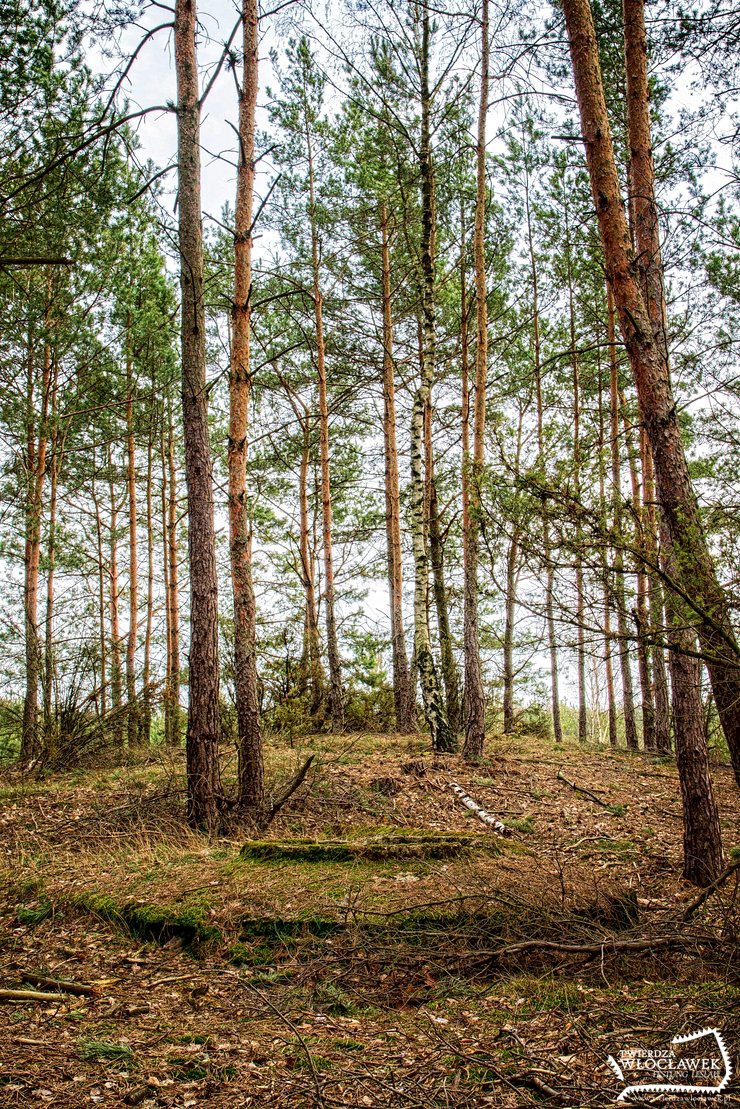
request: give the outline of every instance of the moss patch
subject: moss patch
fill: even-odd
[[[250,841],[240,850],[240,859],[247,861],[343,862],[357,860],[382,861],[396,859],[421,859],[440,860],[464,856],[476,851],[496,855],[501,854],[501,846],[492,838],[481,836],[453,835],[396,835],[376,837],[362,840],[318,840]]]
[[[201,902],[188,905],[155,905],[128,900],[120,902],[109,896],[92,893],[83,893],[69,898],[69,904],[73,907],[93,914],[121,926],[138,938],[155,941],[163,944],[174,938],[181,939],[184,945],[191,948],[220,941],[222,933],[209,921],[208,906]]]

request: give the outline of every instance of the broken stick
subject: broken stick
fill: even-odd
[[[61,979],[34,972],[24,971],[19,975],[23,980],[35,985],[54,988],[58,991],[76,995],[92,995],[95,991],[92,986],[65,979]]]
[[[68,996],[64,994],[38,991],[24,990],[0,989],[0,1001],[6,1000],[11,1001],[41,1001],[64,1002],[69,1000]]]
[[[575,791],[583,794],[599,805],[605,808],[610,808],[609,804],[600,799],[597,795],[587,788],[580,786],[563,775],[561,767],[556,775],[557,779],[562,781]]]

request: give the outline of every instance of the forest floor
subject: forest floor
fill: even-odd
[[[456,756],[432,757],[423,737],[360,736],[303,738],[294,748],[272,742],[268,748],[271,782],[284,781],[310,752],[318,752],[311,774],[257,845],[245,834],[210,843],[182,825],[182,756],[162,750],[124,765],[63,774],[41,782],[6,774],[1,782],[0,986],[7,990],[54,990],[32,980],[40,974],[89,986],[88,992],[31,1000],[4,999],[0,1032],[0,1105],[183,1107],[439,1107],[550,1105],[594,1107],[613,1104],[621,1087],[605,1060],[632,1046],[666,1048],[675,1034],[719,1026],[736,1061],[740,1044],[740,975],[736,961],[736,874],[684,921],[697,892],[681,879],[681,816],[675,767],[668,761],[528,738],[492,740],[486,761],[472,768]],[[740,842],[740,796],[726,767],[715,769],[727,851]],[[461,805],[450,785],[455,782],[511,830],[501,839]],[[734,1083],[711,1105],[740,1104],[740,1088]]]

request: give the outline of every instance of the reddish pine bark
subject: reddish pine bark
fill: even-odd
[[[642,415],[653,454],[657,490],[671,543],[675,582],[687,604],[709,672],[715,700],[729,748],[736,778],[740,784],[740,656],[726,597],[716,575],[691,482],[670,382],[640,287],[620,190],[603,89],[595,30],[588,0],[564,0],[564,12],[567,26],[587,160],[604,253],[606,271],[619,316],[621,332],[631,361]]]
[[[234,612],[235,688],[238,734],[238,800],[240,806],[256,814],[261,812],[264,802],[264,768],[261,737],[256,652],[256,606],[252,575],[250,522],[247,483],[247,464],[250,386],[250,347],[255,136],[255,118],[258,84],[258,13],[256,0],[244,0],[242,13],[244,68],[239,100],[239,148],[234,243],[235,260],[229,393],[230,405],[228,460],[230,547]]]

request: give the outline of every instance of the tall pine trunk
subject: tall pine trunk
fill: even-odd
[[[655,714],[648,639],[649,631],[648,586],[646,570],[647,547],[644,526],[645,519],[643,490],[638,465],[638,456],[632,435],[632,426],[628,417],[624,396],[620,393],[626,449],[629,465],[632,494],[632,502],[636,517],[635,551],[636,555],[637,605],[633,612],[636,624],[636,643],[641,694],[643,741],[646,750],[655,750]]]
[[[114,712],[113,733],[117,745],[123,745],[123,734],[121,724],[121,709],[123,701],[123,695],[119,601],[120,593],[118,567],[118,503],[116,499],[116,486],[113,477],[113,460],[110,445],[108,451],[108,487],[110,502],[109,549],[109,586],[111,701]]]
[[[542,480],[546,480],[545,463],[544,412],[542,380],[542,363],[539,300],[539,277],[534,243],[530,197],[529,178],[527,173],[525,195],[525,206],[528,248],[532,286],[533,347],[537,419],[537,460]],[[560,744],[564,738],[560,710],[558,648],[555,621],[554,576],[553,554],[549,522],[545,511],[542,522],[543,551],[546,577],[545,590],[545,617],[550,668],[551,708],[554,740]]]
[[[604,537],[600,551],[603,594],[604,648],[604,666],[607,696],[608,735],[610,747],[614,748],[618,747],[617,716],[614,681],[613,658],[611,595],[609,577],[609,553],[606,537],[608,529],[608,508],[606,492],[606,435],[604,401],[604,381],[600,354],[597,351],[598,393],[598,473],[600,526]]]
[[[52,357],[48,337],[45,337],[41,383],[40,414],[37,421],[35,405],[35,344],[29,328],[26,406],[26,483],[24,577],[25,657],[26,668],[20,758],[22,763],[28,764],[38,755],[39,745],[38,727],[40,666],[41,662],[38,614],[40,557],[41,551],[41,523],[43,504],[43,491],[46,475],[47,429]]]
[[[48,463],[49,477],[49,502],[47,548],[47,564],[43,699],[44,723],[44,745],[46,756],[50,754],[49,748],[54,736],[53,710],[55,670],[54,618],[58,485],[61,447],[58,424],[58,362],[53,359],[50,401],[50,447]]]
[[[486,130],[489,88],[489,0],[481,0],[481,70],[478,115],[476,156],[476,196],[474,242],[476,302],[476,372],[473,429],[473,457],[463,455],[463,466],[467,473],[468,509],[466,514],[464,534],[464,626],[463,630],[464,676],[465,757],[470,759],[482,756],[485,736],[485,708],[479,636],[478,602],[479,598],[478,575],[480,512],[480,488],[483,470],[488,348],[488,324],[485,243],[486,186]]]
[[[97,474],[97,452],[93,450],[93,465],[91,485],[91,494],[95,511],[95,521],[98,577],[98,624],[100,663],[100,673],[98,711],[101,718],[106,716],[108,704],[108,670],[107,666],[108,648],[107,623],[106,619],[105,562],[103,540],[103,524],[100,504],[98,499],[96,482]]]
[[[671,752],[670,718],[670,705],[665,660],[662,642],[664,627],[664,611],[663,590],[658,568],[659,552],[659,537],[655,498],[654,475],[651,449],[643,428],[640,437],[641,444],[643,483],[643,524],[648,570],[649,629],[655,712],[655,743],[657,751],[663,755]]]
[[[127,478],[129,532],[129,623],[126,650],[127,729],[129,746],[135,746],[139,741],[140,716],[136,692],[136,673],[135,669],[138,622],[138,558],[136,469],[135,440],[133,406],[133,370],[130,352],[127,356],[127,391],[126,402]]]
[[[570,214],[567,198],[563,207],[568,289],[568,311],[573,400],[573,490],[579,513],[579,522],[576,527],[575,542],[576,616],[577,647],[578,737],[580,742],[585,743],[588,737],[585,631],[585,595],[583,561],[584,536],[580,521],[581,473],[581,441],[580,428],[581,416],[580,393],[580,371],[576,341],[576,331],[574,277],[572,267],[572,251],[570,235]]]
[[[168,643],[168,700],[170,709],[169,722],[169,729],[166,733],[166,742],[172,746],[180,744],[180,635],[178,545],[177,526],[178,504],[177,475],[173,419],[171,409],[168,415],[167,462],[168,466],[167,545],[168,567],[167,590],[167,599],[170,633]]]
[[[186,754],[189,824],[214,832],[219,824],[218,801],[220,785],[218,755],[220,722],[219,703],[218,597],[211,457],[207,414],[205,309],[203,290],[203,239],[201,206],[200,113],[196,43],[197,14],[195,0],[175,0],[175,60],[177,77],[178,195],[181,307],[182,397],[188,513],[188,536],[190,587],[190,622],[189,699]]]
[[[234,612],[235,689],[238,733],[238,789],[240,806],[258,814],[264,805],[264,768],[260,723],[256,647],[256,605],[252,578],[251,543],[247,479],[250,379],[250,346],[252,267],[252,229],[255,163],[255,118],[258,84],[258,13],[256,0],[243,0],[243,83],[239,96],[239,149],[234,237],[235,271],[232,310],[231,358],[229,388],[230,408],[228,452],[230,547]]]
[[[639,748],[635,718],[633,682],[629,648],[628,624],[624,582],[623,527],[623,510],[621,488],[621,467],[619,443],[619,396],[618,363],[615,329],[615,311],[611,290],[607,287],[607,328],[610,364],[610,431],[612,482],[612,513],[615,538],[614,563],[614,589],[617,624],[626,748],[633,750]]]
[[[723,862],[720,821],[711,779],[706,739],[702,725],[700,664],[694,656],[696,636],[684,601],[669,591],[666,597],[671,650],[669,655],[677,762],[682,794],[684,825],[684,877],[696,885],[706,885],[719,875]],[[632,214],[642,291],[665,381],[669,385],[668,347],[665,326],[664,280],[655,194],[650,127],[646,40],[643,0],[624,0],[625,42],[631,180],[633,193]],[[680,577],[680,550],[671,531],[670,520],[661,496],[661,525],[663,568],[669,578]],[[647,462],[646,488],[652,488],[651,444],[646,438],[642,453]]]
[[[400,515],[400,490],[396,432],[392,305],[390,251],[390,236],[387,204],[383,201],[380,206],[383,336],[383,389],[384,411],[383,416],[385,479],[385,511],[388,579],[389,589],[394,701],[397,731],[407,733],[414,731],[414,703],[410,683],[403,622],[403,578]]]
[[[589,0],[563,0],[589,173],[603,246],[607,278],[613,292],[623,338],[632,366],[642,415],[653,454],[657,494],[662,507],[671,544],[676,584],[687,600],[709,673],[715,700],[737,779],[740,784],[740,655],[727,599],[719,582],[706,539],[689,472],[669,376],[636,275],[634,256],[621,196],[604,95],[596,36]]]
[[[142,677],[143,687],[143,695],[141,729],[142,742],[149,745],[151,737],[152,697],[151,680],[151,659],[154,615],[154,527],[153,504],[153,448],[154,420],[150,425],[147,444],[146,499],[147,565],[146,614],[144,640],[144,653]]]
[[[324,577],[324,599],[326,623],[332,729],[336,734],[344,728],[344,696],[340,656],[337,635],[332,524],[329,415],[327,388],[323,315],[323,297],[321,289],[319,239],[316,211],[314,170],[310,124],[306,118],[306,134],[309,180],[309,212],[311,237],[313,297],[316,338],[316,355],[319,401],[319,412],[322,526]]]

